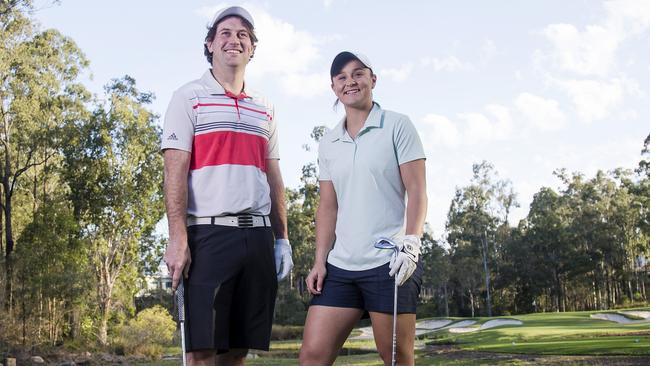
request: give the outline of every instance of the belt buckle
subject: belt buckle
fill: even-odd
[[[237,223],[238,227],[253,227],[253,216],[249,215],[240,215],[242,216],[237,216]]]

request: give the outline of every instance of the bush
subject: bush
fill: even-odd
[[[138,313],[136,317],[128,322],[128,324],[121,326],[117,331],[117,339],[115,343],[115,349],[124,352],[125,354],[140,355],[153,359],[157,359],[162,356],[163,346],[169,344],[173,338],[176,328],[176,324],[167,310],[157,305],[150,308],[145,309]]]
[[[280,340],[288,340],[301,339],[302,337],[304,326],[292,326],[272,325],[271,339],[275,341]]]

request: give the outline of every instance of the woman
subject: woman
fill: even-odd
[[[331,66],[331,86],[339,102],[343,104],[346,114],[339,124],[322,137],[319,148],[320,200],[316,216],[316,252],[314,265],[306,280],[308,291],[314,295],[308,312],[299,363],[306,366],[331,365],[352,329],[363,315],[369,315],[377,348],[385,364],[390,365],[392,353],[393,311],[393,292],[395,283],[399,284],[397,327],[397,364],[402,365],[414,365],[415,312],[421,281],[421,266],[417,266],[427,202],[425,178],[425,156],[417,132],[407,116],[383,109],[373,100],[372,91],[376,84],[377,79],[367,58],[359,54],[345,51],[335,57]],[[381,238],[390,238],[400,251],[377,249],[374,244]],[[405,205],[405,194],[410,198]]]

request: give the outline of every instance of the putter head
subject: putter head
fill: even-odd
[[[182,280],[181,281],[178,286],[175,293],[178,310],[178,318],[180,322],[184,321],[184,288]]]
[[[383,238],[380,238],[375,242],[374,247],[378,249],[389,249],[397,251],[399,250],[398,246],[389,238],[381,237]]]

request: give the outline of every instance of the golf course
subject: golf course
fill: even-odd
[[[561,313],[540,313],[488,318],[441,318],[419,319],[417,323],[416,365],[602,365],[650,365],[650,307],[604,311],[571,312]],[[334,365],[359,366],[383,365],[374,347],[370,328],[364,327],[355,329]],[[259,352],[252,354],[246,363],[250,365],[296,365],[301,339],[272,342],[270,352]],[[178,363],[179,348],[170,348],[166,358],[161,361],[140,365],[173,365]]]

